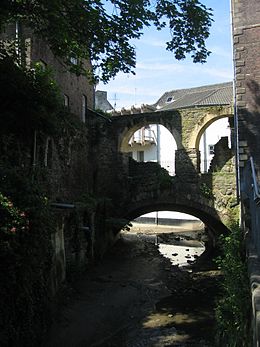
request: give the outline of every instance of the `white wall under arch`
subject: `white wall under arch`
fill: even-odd
[[[221,137],[228,137],[229,139],[229,144],[230,142],[230,128],[228,118],[226,117],[227,118],[222,118],[217,120],[210,125],[201,136],[199,148],[201,156],[201,172],[206,172],[209,168],[210,163],[214,155],[209,153],[209,147],[210,145],[214,145],[219,141]]]
[[[162,125],[158,124],[150,124],[150,127],[155,137],[155,142],[154,144],[142,146],[137,144],[133,144],[128,148],[128,152],[132,152],[133,159],[138,160],[137,151],[144,151],[144,162],[150,161],[157,162],[164,168],[168,171],[170,175],[174,175],[175,171],[175,151],[177,147],[176,141],[171,133],[167,128]]]

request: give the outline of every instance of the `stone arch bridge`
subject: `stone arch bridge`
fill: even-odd
[[[128,223],[143,214],[155,211],[162,211],[166,210],[187,213],[199,218],[211,231],[215,236],[226,231],[226,227],[229,223],[233,213],[233,206],[236,201],[236,185],[234,172],[230,169],[233,167],[232,158],[225,166],[225,171],[197,175],[188,181],[185,177],[171,176],[156,163],[138,163],[130,159],[130,167],[128,180],[124,182],[124,186],[121,191],[125,191],[124,197],[116,207],[116,217],[125,219]]]
[[[204,174],[200,174],[200,159],[199,144],[202,134],[209,125],[220,118],[229,117],[232,124],[233,110],[230,106],[201,107],[177,110],[116,116],[111,118],[110,126],[104,127],[106,141],[109,140],[110,148],[106,153],[106,147],[103,142],[103,155],[110,164],[109,157],[113,158],[117,154],[117,163],[115,167],[114,183],[111,184],[111,194],[114,206],[112,215],[116,218],[130,221],[145,213],[158,210],[169,210],[187,213],[199,218],[216,234],[225,230],[233,212],[232,207],[236,201],[236,185],[233,152],[228,147],[227,139],[223,139],[217,144],[211,172]],[[148,124],[160,124],[166,127],[174,136],[177,146],[175,154],[175,161],[176,175],[172,177],[156,163],[151,162],[145,163],[138,163],[126,155],[129,140],[136,130]]]

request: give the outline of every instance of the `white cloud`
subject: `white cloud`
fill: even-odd
[[[162,71],[169,72],[182,72],[184,68],[181,64],[173,63],[161,63],[157,58],[157,61],[151,62],[150,63],[144,62],[137,63],[137,69],[153,71],[154,72]]]
[[[137,69],[137,75],[128,77],[122,74],[119,78],[104,86],[100,85],[98,89],[103,89],[108,91],[108,98],[112,104],[116,93],[117,103],[117,107],[130,107],[131,105],[144,103],[151,104],[155,103],[163,93],[170,90],[193,87],[210,84],[219,83],[227,81],[232,81],[233,78],[232,69],[221,67],[223,68],[212,67],[212,65],[200,65],[180,63],[179,69],[173,69],[171,64],[159,64],[152,69],[152,65],[145,65],[143,69]]]
[[[218,45],[214,46],[209,46],[208,48],[212,53],[210,54],[215,55],[231,59],[231,53],[232,55],[231,48],[231,47],[226,48],[226,49],[221,46],[217,46]]]
[[[227,79],[231,81],[232,79],[233,81],[233,72],[229,69],[224,69],[226,68],[221,69],[217,68],[212,68],[206,68],[205,71],[208,74],[215,77],[221,78],[227,80]]]

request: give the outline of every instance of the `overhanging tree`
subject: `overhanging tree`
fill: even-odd
[[[120,71],[127,73],[134,72],[136,60],[135,49],[130,40],[141,37],[144,26],[155,25],[158,30],[168,26],[170,31],[169,40],[166,44],[166,49],[173,52],[176,59],[184,59],[189,53],[194,62],[205,62],[209,52],[204,44],[209,35],[209,31],[212,21],[212,10],[197,0],[94,0],[2,0],[0,4],[0,28],[2,29],[7,22],[21,21],[33,29],[35,33],[48,42],[54,54],[62,58],[71,69],[76,69],[69,59],[72,57],[77,58],[79,62],[85,59],[90,59],[93,67],[93,73],[96,79],[100,79],[106,82]],[[83,72],[83,65],[78,63],[77,72]]]

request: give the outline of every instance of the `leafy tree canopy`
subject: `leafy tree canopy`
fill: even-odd
[[[80,61],[85,58],[90,59],[93,66],[94,75],[106,82],[120,71],[134,73],[135,61],[135,49],[130,40],[141,37],[144,26],[155,25],[158,30],[168,26],[170,30],[169,40],[166,44],[166,49],[173,52],[176,59],[184,59],[189,53],[194,62],[205,62],[210,52],[205,48],[205,41],[209,35],[209,31],[212,21],[212,10],[208,8],[198,0],[71,0],[0,0],[0,28],[3,28],[4,24],[14,21],[21,21],[31,28],[41,37],[47,41],[55,55],[63,58],[67,64],[73,67],[69,58],[74,57]],[[79,65],[80,70],[84,65]]]

